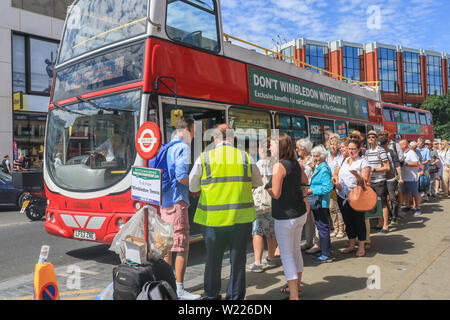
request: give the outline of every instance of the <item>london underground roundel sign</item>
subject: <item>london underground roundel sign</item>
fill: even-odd
[[[151,159],[156,156],[160,148],[161,144],[161,136],[160,129],[158,125],[152,122],[145,122],[139,129],[136,136],[136,149],[138,153],[142,158],[147,160]]]

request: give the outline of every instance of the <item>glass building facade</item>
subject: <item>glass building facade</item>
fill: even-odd
[[[328,61],[328,47],[317,45],[310,44],[306,44],[306,63],[311,65],[322,69],[329,70]],[[319,73],[319,70],[309,67],[306,68],[310,70]]]
[[[293,58],[294,56],[294,46],[290,46],[281,50],[281,54],[285,56]],[[282,60],[287,62],[290,63],[294,63],[294,60],[285,58],[286,57],[282,57]]]
[[[443,93],[442,72],[442,61],[441,57],[437,56],[433,56],[429,55],[426,59],[427,59],[427,91],[429,95],[435,94],[440,95]]]
[[[397,57],[396,50],[384,48],[380,48],[378,55],[379,78],[380,82],[381,90],[385,92],[399,92],[398,83],[398,77],[397,72],[398,68],[397,63]]]
[[[357,81],[363,81],[361,71],[364,70],[363,66],[364,64],[363,49],[361,48],[347,46],[343,46],[343,65],[344,77]]]
[[[420,60],[420,56],[418,53],[408,52],[404,52],[403,56],[404,62],[404,79],[405,93],[410,94],[422,94],[422,90],[421,86],[422,84],[421,75]]]

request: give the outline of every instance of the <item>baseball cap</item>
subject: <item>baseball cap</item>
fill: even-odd
[[[432,140],[427,140],[429,139],[425,140],[425,144],[432,144],[431,141]]]

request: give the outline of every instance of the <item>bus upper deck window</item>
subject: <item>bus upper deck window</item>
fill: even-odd
[[[196,47],[216,52],[220,50],[218,39],[219,39],[218,33],[217,12],[216,5],[213,0],[169,0],[167,7],[167,20],[166,30],[168,35],[172,40]]]

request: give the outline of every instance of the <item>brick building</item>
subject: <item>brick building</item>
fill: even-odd
[[[277,52],[331,72],[330,76],[337,77],[342,76],[356,81],[367,82],[379,81],[379,88],[381,92],[383,101],[412,106],[422,104],[428,95],[437,94],[447,94],[449,90],[450,64],[450,54],[442,53],[428,50],[408,48],[398,45],[390,45],[377,42],[364,44],[341,41],[323,42],[301,38],[282,45],[277,48]],[[311,68],[292,61],[302,67]]]

